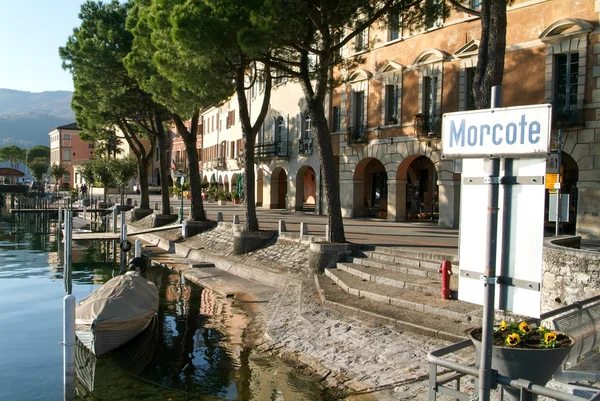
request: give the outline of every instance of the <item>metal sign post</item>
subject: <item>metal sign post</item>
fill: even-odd
[[[491,366],[495,309],[504,309],[518,314],[539,317],[542,263],[544,178],[550,138],[551,105],[538,105],[501,108],[501,87],[493,87],[491,109],[444,114],[442,133],[443,157],[462,159],[461,212],[459,243],[460,273],[459,280],[459,299],[483,305],[483,317],[479,374],[479,401],[489,401],[493,378],[493,371]],[[480,224],[485,217],[487,225]]]
[[[562,141],[562,131],[563,130],[559,129],[558,134],[558,149],[557,153],[558,157],[557,162],[558,173],[557,177],[558,177],[555,187],[557,190],[556,213],[556,217],[555,236],[559,235],[560,220],[561,200],[561,163]]]

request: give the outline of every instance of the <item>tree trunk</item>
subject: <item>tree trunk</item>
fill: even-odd
[[[139,168],[139,177],[140,195],[141,193],[140,202],[140,209],[150,209],[149,199],[149,195],[148,188],[149,188],[148,181],[148,176],[147,169],[149,162],[148,158],[144,157],[138,157],[138,162],[140,163]]]
[[[201,182],[198,163],[198,158],[196,140],[196,136],[192,137],[188,136],[183,138],[186,150],[188,164],[191,201],[190,220],[195,221],[202,221],[206,220],[206,214],[203,206]]]
[[[174,114],[171,116],[176,126],[178,132],[181,136],[185,145],[188,164],[191,199],[191,206],[189,218],[193,221],[203,221],[207,220],[202,199],[202,192],[198,158],[197,141],[199,112],[192,117],[190,131],[188,130],[180,116]]]
[[[506,29],[507,21],[505,0],[491,0],[482,2],[481,19],[482,31],[478,54],[478,61],[474,78],[473,87],[473,94],[478,109],[482,109],[489,108],[491,104],[491,88],[502,84],[506,43]]]
[[[254,167],[255,159],[254,155],[255,137],[252,133],[252,131],[249,120],[247,124],[242,124],[242,131],[243,135],[246,139],[244,142],[244,148],[245,168],[242,180],[245,193],[245,216],[244,231],[254,232],[259,231],[259,225],[256,212],[255,189],[255,174]]]
[[[329,230],[326,234],[326,242],[339,243],[346,242],[342,216],[341,211],[340,194],[338,178],[336,173],[337,169],[335,162],[329,129],[322,101],[312,98],[308,104],[308,110],[311,115],[318,143],[319,158],[321,167],[324,193],[328,212],[327,219]]]
[[[170,198],[168,180],[169,171],[168,160],[168,149],[170,149],[170,143],[167,131],[166,133],[162,124],[162,119],[155,113],[156,126],[158,131],[157,136],[159,155],[159,166],[161,181],[161,193],[162,207],[161,214],[165,215],[170,214]]]

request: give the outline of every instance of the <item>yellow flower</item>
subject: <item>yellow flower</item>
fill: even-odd
[[[553,332],[546,332],[544,336],[544,340],[546,345],[549,345],[556,340],[557,337],[555,333]]]
[[[519,325],[519,330],[526,334],[530,332],[532,330],[526,322],[521,322]]]
[[[513,347],[517,346],[520,342],[520,338],[519,334],[515,333],[511,334],[506,338],[506,344],[511,347]]]
[[[499,330],[503,331],[507,329],[508,325],[507,324],[503,319],[499,327]]]

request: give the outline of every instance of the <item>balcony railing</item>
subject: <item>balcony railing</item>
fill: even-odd
[[[313,138],[301,138],[299,142],[299,154],[302,155],[312,155],[313,153]]]
[[[566,104],[553,103],[552,118],[554,128],[576,128],[585,126],[585,114],[584,116],[586,105],[585,100],[581,99],[575,104],[566,105]]]
[[[354,126],[350,126],[347,131],[347,143],[352,144],[367,143],[367,139],[366,128],[364,124]]]
[[[438,115],[416,114],[414,120],[415,136],[420,139],[437,139],[441,137],[441,128],[442,118]]]
[[[270,142],[266,143],[260,143],[255,145],[254,149],[255,153],[255,157],[259,158],[278,157],[290,157],[289,142]]]
[[[173,164],[175,169],[177,170],[184,171],[186,168],[186,163],[183,161],[174,161]]]
[[[214,165],[216,169],[220,169],[221,170],[226,169],[227,165],[227,163],[225,157],[219,157],[214,161]]]

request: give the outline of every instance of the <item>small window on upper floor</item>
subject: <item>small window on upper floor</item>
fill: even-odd
[[[354,39],[354,47],[355,53],[356,53],[364,51],[368,49],[368,35],[369,31],[368,28],[366,28],[355,36]]]
[[[71,138],[70,139],[70,134],[63,134],[63,139],[66,140],[70,140]]]
[[[401,20],[399,12],[391,12],[388,17],[388,41],[393,41],[399,39],[401,36]]]
[[[398,85],[385,85],[385,125],[393,125],[398,123],[398,109],[399,93],[399,89]]]
[[[426,29],[430,29],[434,28],[441,27],[443,23],[442,14],[442,10],[443,4],[441,0],[426,0],[426,4],[425,27]]]

